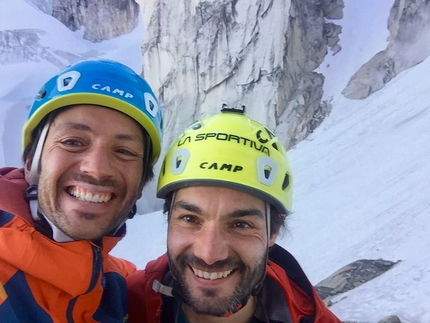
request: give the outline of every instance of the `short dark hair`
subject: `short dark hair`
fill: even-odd
[[[279,213],[279,212],[271,203],[270,208],[270,233],[274,232],[279,233],[281,230],[281,228],[285,228],[286,224],[285,223],[285,219],[286,217]],[[163,211],[167,216],[169,220],[170,217],[170,213],[172,205],[173,193],[174,192],[169,192],[164,199]]]
[[[72,105],[59,108],[51,112],[42,119],[40,123],[36,126],[31,135],[31,140],[27,146],[26,146],[22,155],[22,160],[24,164],[28,163],[28,166],[31,167],[38,142],[40,138],[42,130],[47,122],[49,117],[51,116],[53,120],[61,113],[75,106],[76,105]],[[143,189],[146,183],[150,181],[154,178],[154,168],[150,161],[151,159],[153,149],[149,135],[145,129],[141,125],[136,122],[140,127],[144,139],[145,145],[145,150],[143,158],[144,162],[140,189]],[[39,162],[39,168],[41,165]]]

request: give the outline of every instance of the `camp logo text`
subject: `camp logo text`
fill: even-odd
[[[90,87],[95,90],[106,92],[114,94],[118,94],[120,96],[127,98],[133,98],[133,94],[124,91],[124,90],[117,88],[112,88],[108,85],[94,84]]]
[[[226,163],[221,164],[216,162],[211,162],[213,163],[207,162],[202,162],[199,167],[202,169],[224,170],[229,171],[236,172],[244,170],[243,169],[243,167],[239,165],[226,164]]]

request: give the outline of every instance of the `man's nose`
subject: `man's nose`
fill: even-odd
[[[206,264],[210,265],[218,261],[227,259],[229,255],[228,244],[228,240],[225,233],[222,228],[218,225],[214,223],[207,224],[205,223],[202,228],[196,233],[194,243],[194,255],[199,258],[203,260]]]
[[[90,149],[86,151],[84,155],[80,164],[80,170],[84,173],[92,176],[98,179],[108,177],[112,177],[114,174],[114,169],[112,159],[106,146],[99,144],[94,144]]]

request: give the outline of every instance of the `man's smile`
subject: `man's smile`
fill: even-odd
[[[229,275],[234,271],[233,269],[224,271],[214,272],[209,272],[200,270],[193,267],[190,268],[193,270],[194,274],[200,278],[208,279],[209,280],[213,280],[227,277]]]
[[[107,202],[112,199],[113,195],[112,193],[91,192],[85,189],[78,187],[75,186],[73,187],[66,188],[69,195],[74,197],[79,200],[87,202],[99,203],[103,203]]]

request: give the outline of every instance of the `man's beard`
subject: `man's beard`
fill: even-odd
[[[170,270],[177,283],[178,291],[182,298],[185,304],[198,314],[214,316],[222,316],[229,313],[234,313],[243,306],[245,306],[255,287],[263,280],[266,270],[266,257],[262,256],[259,262],[253,269],[238,259],[236,260],[229,258],[225,260],[217,262],[211,265],[207,265],[203,260],[192,255],[183,255],[178,257],[175,262],[168,252]],[[185,271],[190,270],[187,266],[191,266],[208,271],[221,271],[227,268],[236,268],[236,274],[240,275],[240,280],[231,295],[223,298],[218,297],[218,292],[216,288],[208,288],[200,289],[203,295],[199,297],[193,294],[185,279]]]
[[[61,231],[74,240],[97,240],[116,231],[124,219],[126,219],[131,210],[136,199],[135,197],[130,198],[125,205],[121,206],[121,209],[114,209],[115,216],[101,228],[100,226],[100,231],[96,233],[93,232],[89,233],[76,232],[75,227],[67,223],[67,210],[64,210],[58,193],[58,189],[56,185],[61,186],[61,181],[53,185],[49,182],[50,178],[41,172],[39,183],[38,197],[39,207],[43,215],[48,219]],[[80,183],[86,183],[106,187],[118,187],[121,185],[112,179],[102,179],[98,180],[86,174],[75,173],[71,176],[73,180]],[[88,212],[82,212],[76,211],[82,219],[90,221],[98,215]],[[121,186],[121,191],[125,191],[125,187]],[[49,199],[55,195],[55,200]],[[59,180],[63,180],[61,177]]]

